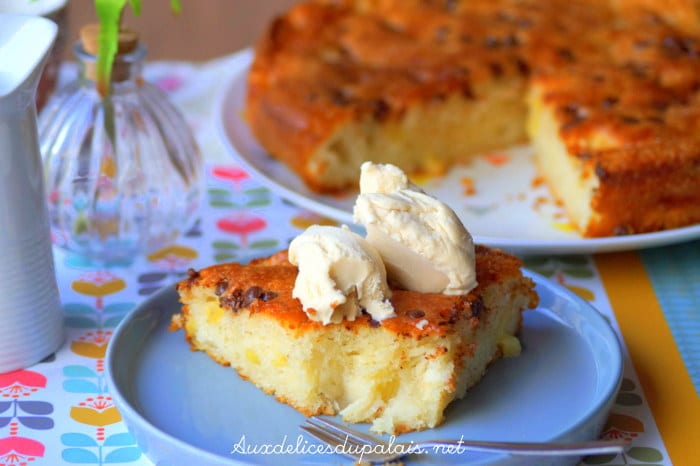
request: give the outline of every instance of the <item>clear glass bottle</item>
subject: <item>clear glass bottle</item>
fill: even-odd
[[[80,34],[83,38],[73,47],[79,66],[79,77],[60,91],[41,112],[39,120],[39,137],[46,181],[49,215],[54,243],[96,261],[110,263],[131,261],[137,254],[147,254],[174,242],[195,220],[201,194],[202,158],[192,134],[184,119],[162,91],[142,78],[142,71],[146,50],[136,37],[121,38],[112,73],[111,94],[104,98],[97,91],[95,79],[96,39],[91,44],[88,34]]]

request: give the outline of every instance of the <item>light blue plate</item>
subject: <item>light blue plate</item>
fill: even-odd
[[[155,294],[134,310],[116,329],[107,352],[107,374],[113,398],[131,432],[146,455],[157,465],[216,464],[353,464],[340,456],[325,452],[308,452],[321,445],[298,428],[305,418],[292,408],[263,393],[252,384],[239,378],[231,368],[220,366],[203,353],[191,352],[182,332],[169,332],[170,316],[180,309],[176,293],[171,286]],[[436,438],[525,441],[575,440],[592,439],[600,433],[621,381],[622,361],[619,343],[607,321],[590,305],[566,289],[530,272],[525,272],[535,280],[541,303],[537,309],[525,312],[521,337],[524,352],[517,358],[498,361],[491,367],[482,381],[461,400],[449,406],[444,425],[432,430],[400,436],[401,441]],[[417,455],[410,458],[409,464],[562,464],[573,464],[577,459],[533,462],[533,458],[515,459],[500,455]],[[285,450],[284,455],[232,453],[233,449],[244,450]]]

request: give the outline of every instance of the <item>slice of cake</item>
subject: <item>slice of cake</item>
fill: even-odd
[[[298,272],[284,252],[243,265],[235,263],[213,266],[194,273],[176,286],[183,304],[182,311],[173,318],[173,329],[183,329],[193,350],[204,351],[219,363],[232,366],[240,376],[307,415],[339,413],[347,422],[371,422],[374,432],[401,433],[433,427],[442,422],[444,409],[451,401],[464,396],[467,389],[479,381],[491,362],[520,348],[515,335],[520,328],[522,311],[538,304],[532,281],[520,273],[520,260],[502,251],[476,246],[476,275],[478,286],[465,295],[447,295],[392,289],[390,301],[397,316],[375,321],[365,312],[353,319],[325,325],[308,317],[299,300],[292,297]]]

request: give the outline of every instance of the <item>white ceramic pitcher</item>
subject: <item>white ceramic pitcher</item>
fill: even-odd
[[[0,373],[23,368],[38,362],[58,349],[64,338],[63,321],[54,269],[37,130],[35,96],[38,80],[57,32],[56,24],[41,17],[0,14]]]

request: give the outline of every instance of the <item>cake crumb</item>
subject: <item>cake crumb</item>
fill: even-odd
[[[170,331],[175,331],[184,328],[184,320],[182,314],[177,313],[172,316],[169,328]]]

